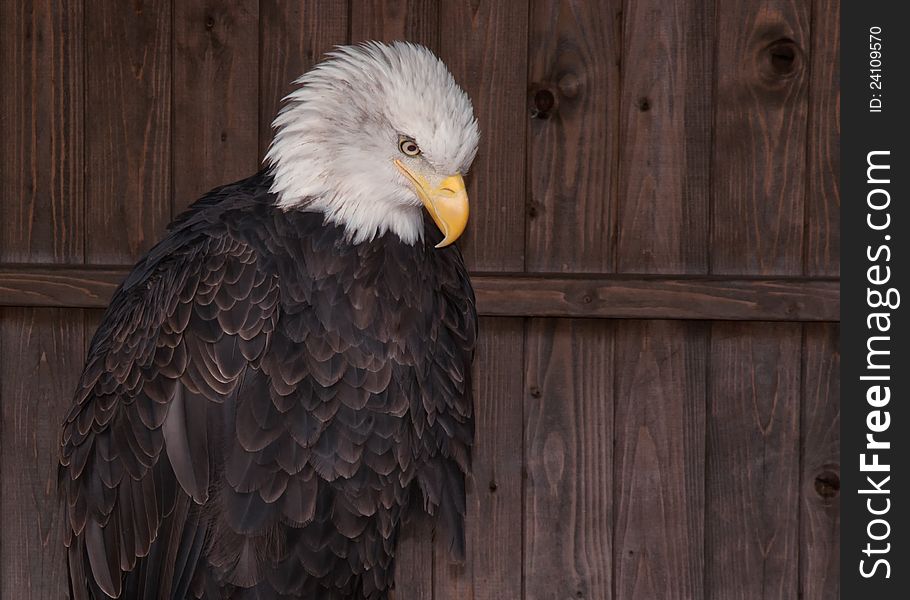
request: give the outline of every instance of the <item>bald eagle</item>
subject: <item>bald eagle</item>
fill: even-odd
[[[207,193],[169,226],[166,236],[141,259],[116,292],[93,339],[63,430],[59,478],[71,594],[75,599],[226,598],[387,599],[393,586],[395,548],[403,522],[422,511],[432,516],[456,558],[464,554],[465,483],[473,438],[471,366],[477,330],[472,287],[455,241],[467,226],[468,201],[463,178],[475,156],[479,135],[470,100],[437,57],[418,45],[372,43],[339,48],[301,78],[274,122],[275,135],[261,173]]]

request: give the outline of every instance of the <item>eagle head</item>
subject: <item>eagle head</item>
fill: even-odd
[[[359,45],[340,47],[295,82],[300,86],[285,98],[285,105],[273,123],[275,135],[266,157],[273,176],[272,191],[277,195],[280,208],[323,211],[326,221],[343,226],[352,243],[366,242],[389,231],[406,243],[411,244],[423,238],[422,210],[426,209],[444,236],[437,248],[453,243],[465,229],[468,217],[468,200],[463,178],[475,157],[480,135],[471,102],[439,58],[423,46],[402,42],[388,44],[370,42]]]

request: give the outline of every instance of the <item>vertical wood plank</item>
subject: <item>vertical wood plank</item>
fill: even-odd
[[[278,112],[281,100],[295,87],[291,84],[334,46],[348,43],[349,13],[348,2],[336,0],[305,0],[292,2],[284,0],[259,0],[260,68],[259,150],[260,158],[264,155],[272,139],[271,124]]]
[[[259,85],[258,62],[258,12],[256,0],[193,0],[174,3],[174,80],[173,84],[174,112],[174,213],[179,212],[212,188],[254,174],[258,164],[258,99]]]
[[[620,0],[597,2],[569,2],[562,0],[532,0],[529,48],[529,103],[532,116],[528,131],[528,175],[529,185],[527,270],[549,272],[607,272],[613,270],[613,257],[620,77]]]
[[[84,222],[83,170],[83,7],[80,1],[64,3],[41,0],[34,2],[0,2],[0,76],[5,88],[0,97],[0,177],[3,192],[0,201],[0,261],[27,262],[80,263],[83,259]]]
[[[7,308],[0,312],[0,356],[3,360],[0,381],[0,406],[2,410],[0,446],[3,467],[2,506],[2,535],[0,541],[2,598],[41,599],[68,599],[67,576],[62,533],[63,524],[58,508],[56,482],[60,424],[70,403],[75,384],[82,367],[85,351],[82,310],[64,309]]]
[[[0,308],[0,482],[5,474],[4,468],[3,431],[3,421],[2,417],[5,401],[3,387],[3,383],[7,376],[3,339],[5,339],[5,323],[8,318],[8,309]],[[7,570],[2,541],[0,541],[0,598],[4,597],[5,586],[5,582],[7,578]],[[2,493],[2,488],[0,488],[0,534],[4,531],[5,525],[3,515],[5,514]]]
[[[840,268],[840,116],[839,112],[840,76],[839,50],[840,46],[840,0],[816,0],[813,4],[812,43],[809,91],[808,164],[808,181],[805,274],[815,276],[839,276]]]
[[[808,67],[810,3],[785,0],[731,0],[717,12],[716,97],[712,223],[712,272],[719,274],[800,274],[802,270],[802,240],[805,208],[806,140],[808,100]]]
[[[529,600],[550,600],[554,598],[583,598],[605,600],[612,598],[612,448],[613,426],[612,363],[613,334],[607,321],[535,319],[530,322],[526,339],[525,455],[527,474],[524,509],[525,517],[524,567],[525,597]]]
[[[10,318],[9,313],[9,309],[0,308],[0,479],[5,475],[4,465],[3,434],[3,421],[2,417],[5,401],[3,387],[3,383],[7,376],[7,372],[5,358],[5,351],[3,341],[5,338],[5,326],[6,320]],[[2,541],[0,541],[0,598],[4,597],[5,586],[5,582],[8,576]],[[5,525],[3,515],[5,514],[2,493],[2,488],[0,488],[0,534],[4,531]]]
[[[839,535],[840,525],[839,491],[840,487],[840,399],[839,388],[840,358],[838,346],[839,332],[835,324],[805,324],[804,367],[801,444],[802,449],[800,547],[800,596],[806,600],[823,600],[840,597],[839,575],[840,559]]]
[[[628,2],[624,17],[623,74],[620,122],[622,155],[619,170],[617,241],[617,271],[637,273],[706,273],[708,266],[708,222],[713,115],[712,111],[714,2],[648,0]]]
[[[522,587],[522,559],[520,550],[522,545],[522,466],[523,420],[522,416],[523,382],[522,378],[524,325],[522,319],[487,318],[480,321],[480,336],[475,360],[474,397],[476,431],[467,521],[467,557],[464,565],[453,564],[443,542],[436,543],[435,600],[461,600],[467,598],[482,600],[520,599]]]
[[[615,541],[613,556],[615,598],[648,600],[656,598],[685,600],[704,597],[704,493],[706,324],[666,321],[625,321],[617,325],[615,346],[616,406],[614,471]]]
[[[472,99],[481,134],[480,150],[467,180],[472,215],[468,230],[458,242],[472,271],[520,271],[524,269],[525,179],[525,141],[526,113],[524,101],[527,77],[528,11],[527,0],[454,0],[440,3],[440,56]]]
[[[351,42],[356,43],[369,40],[388,41],[405,40],[421,44],[437,52],[439,44],[439,8],[440,0],[359,0],[354,3],[351,15]]]
[[[88,2],[85,7],[86,87],[87,108],[85,117],[86,169],[86,229],[93,233],[86,237],[86,261],[98,264],[131,264],[158,239],[171,216],[171,4],[167,2]]]
[[[424,515],[418,515],[403,527],[396,552],[396,567],[394,600],[433,600],[434,546],[433,538],[434,534],[431,517]]]
[[[747,600],[797,598],[799,529],[799,417],[801,325],[788,323],[715,323],[712,329],[709,358],[706,471],[706,598],[722,600]]]

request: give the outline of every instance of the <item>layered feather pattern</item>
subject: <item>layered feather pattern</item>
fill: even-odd
[[[477,328],[473,297],[461,257],[455,247],[435,250],[439,235],[430,223],[423,242],[408,246],[389,233],[368,243],[350,244],[341,228],[324,222],[318,213],[276,209],[269,175],[264,174],[212,191],[172,225],[167,236],[137,265],[115,295],[95,337],[64,428],[59,483],[67,524],[66,540],[73,598],[257,598],[386,599],[391,588],[397,532],[411,511],[424,510],[436,516],[456,555],[464,551],[464,486],[473,435],[470,369]]]

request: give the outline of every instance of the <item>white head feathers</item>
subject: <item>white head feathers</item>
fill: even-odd
[[[413,243],[422,237],[422,204],[412,184],[393,163],[402,156],[399,144],[403,137],[415,141],[420,149],[420,169],[430,180],[468,171],[476,152],[480,136],[470,100],[457,84],[443,63],[424,47],[399,41],[389,45],[372,42],[361,45],[340,47],[295,82],[302,86],[290,94],[273,124],[276,134],[266,157],[274,177],[272,191],[278,195],[278,205],[286,209],[316,210],[324,213],[327,221],[343,225],[354,243],[365,242],[390,230],[406,243]]]

